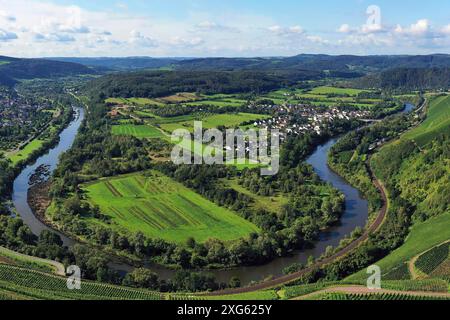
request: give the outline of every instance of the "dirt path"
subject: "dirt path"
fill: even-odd
[[[65,268],[64,265],[56,261],[44,259],[36,257],[25,255],[8,249],[3,247],[0,247],[0,253],[4,252],[7,255],[15,256],[19,258],[23,258],[23,259],[28,261],[33,262],[49,265],[55,269],[55,274],[59,275],[60,276],[66,276]]]
[[[292,299],[293,300],[302,300],[312,298],[320,294],[327,293],[333,293],[356,294],[361,294],[365,295],[374,294],[400,294],[404,295],[421,297],[448,298],[450,299],[450,293],[440,292],[411,291],[388,290],[384,289],[378,290],[371,290],[366,287],[362,286],[343,286],[341,287],[333,287],[325,289],[312,293]]]
[[[416,272],[415,268],[415,264],[417,260],[420,257],[421,253],[413,258],[408,262],[408,269],[411,276],[413,280],[415,280],[419,278],[421,276]]]

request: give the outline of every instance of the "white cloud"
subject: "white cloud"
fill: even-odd
[[[157,47],[158,45],[157,41],[154,39],[150,37],[144,35],[140,32],[133,29],[130,33],[130,37],[129,41],[131,44],[146,47]]]
[[[182,47],[195,47],[203,44],[205,42],[204,41],[201,37],[187,38],[177,37],[173,37],[170,41],[170,45]]]
[[[388,26],[374,20],[375,24],[359,25],[343,24],[335,29],[310,32],[296,23],[286,24],[282,21],[277,21],[268,15],[239,12],[231,8],[222,12],[192,11],[183,18],[162,16],[149,12],[134,13],[125,6],[126,1],[120,0],[112,1],[110,7],[103,10],[92,11],[74,6],[61,5],[52,0],[0,0],[0,19],[0,41],[9,41],[7,45],[2,45],[2,54],[14,56],[129,56],[140,55],[163,56],[257,56],[290,55],[301,53],[329,53],[333,54],[348,53],[415,53],[428,52],[440,45],[442,49],[450,50],[450,25],[433,27],[431,20],[422,19],[410,25],[396,26]],[[69,3],[73,1],[58,1],[58,3]]]
[[[450,35],[450,24],[441,28],[441,33],[442,33],[446,35]]]
[[[350,33],[352,30],[349,24],[343,24],[339,27],[338,32],[341,33]]]
[[[0,41],[2,42],[6,42],[18,39],[18,37],[16,33],[11,32],[1,29],[0,30]]]
[[[421,19],[416,22],[416,23],[412,24],[408,27],[405,28],[398,24],[396,28],[395,27],[395,32],[398,34],[410,36],[423,36],[429,34],[431,31],[431,27],[430,23],[428,19]]]
[[[38,42],[59,42],[61,43],[74,42],[77,40],[73,36],[68,34],[50,33],[46,34],[40,33],[34,33],[33,35],[33,39]]]
[[[231,32],[235,33],[239,32],[239,29],[237,28],[224,25],[214,22],[207,20],[205,20],[195,25],[195,30],[193,31],[208,32],[214,31],[219,32]]]
[[[0,10],[0,18],[1,18],[9,22],[15,22],[17,20],[15,16],[8,13],[4,11]]]
[[[277,35],[284,36],[299,34],[301,34],[305,33],[304,29],[301,26],[297,25],[289,27],[282,27],[279,25],[273,25],[269,27],[268,26],[267,30]]]
[[[319,44],[325,45],[329,44],[329,41],[319,36],[310,35],[306,37],[306,39],[314,43]]]
[[[384,27],[380,24],[375,23],[373,24],[365,24],[362,26],[361,27],[360,32],[365,34],[378,33],[386,31]]]

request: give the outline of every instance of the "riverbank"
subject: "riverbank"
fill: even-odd
[[[58,135],[53,142],[53,146],[41,152],[41,155],[21,166],[22,171],[16,175],[16,178],[13,183],[12,201],[15,209],[22,219],[30,228],[35,235],[39,235],[44,230],[50,230],[60,235],[65,245],[72,245],[74,241],[53,229],[49,227],[36,216],[28,203],[28,191],[30,187],[30,179],[41,166],[47,166],[49,175],[56,169],[60,155],[71,147],[74,141],[80,126],[84,118],[84,110],[81,108],[74,108],[68,125],[61,128]]]

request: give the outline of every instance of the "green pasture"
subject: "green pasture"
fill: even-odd
[[[177,182],[155,171],[144,174],[135,174],[100,180],[83,187],[89,202],[99,206],[102,213],[111,218],[114,226],[122,228],[132,232],[142,232],[149,237],[158,238],[183,244],[190,236],[202,243],[209,238],[217,238],[225,241],[234,240],[258,231],[257,227],[227,209],[218,206]],[[88,219],[94,223],[102,223],[93,218]]]
[[[152,126],[148,125],[143,125],[123,124],[118,125],[113,125],[111,128],[113,135],[120,135],[133,136],[137,138],[160,138],[164,137],[163,133],[158,129]]]
[[[430,101],[427,115],[427,119],[418,127],[408,132],[402,136],[402,139],[408,139],[416,141],[420,145],[422,146],[427,144],[433,139],[437,136],[442,133],[450,134],[450,96],[440,96],[435,98]]]

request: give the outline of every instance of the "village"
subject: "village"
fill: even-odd
[[[289,135],[300,135],[309,132],[309,133],[314,132],[318,135],[321,135],[326,127],[337,120],[350,120],[354,119],[361,120],[369,118],[371,113],[365,110],[342,110],[337,107],[320,107],[303,104],[297,105],[284,105],[262,106],[271,109],[276,116],[271,119],[253,122],[253,126],[260,129],[276,129],[280,131],[282,141]]]
[[[21,144],[31,138],[51,121],[55,114],[52,106],[50,102],[37,102],[26,99],[18,95],[8,94],[2,92],[0,95],[0,135],[2,138],[2,142],[0,146],[0,150],[11,150],[18,147]]]

